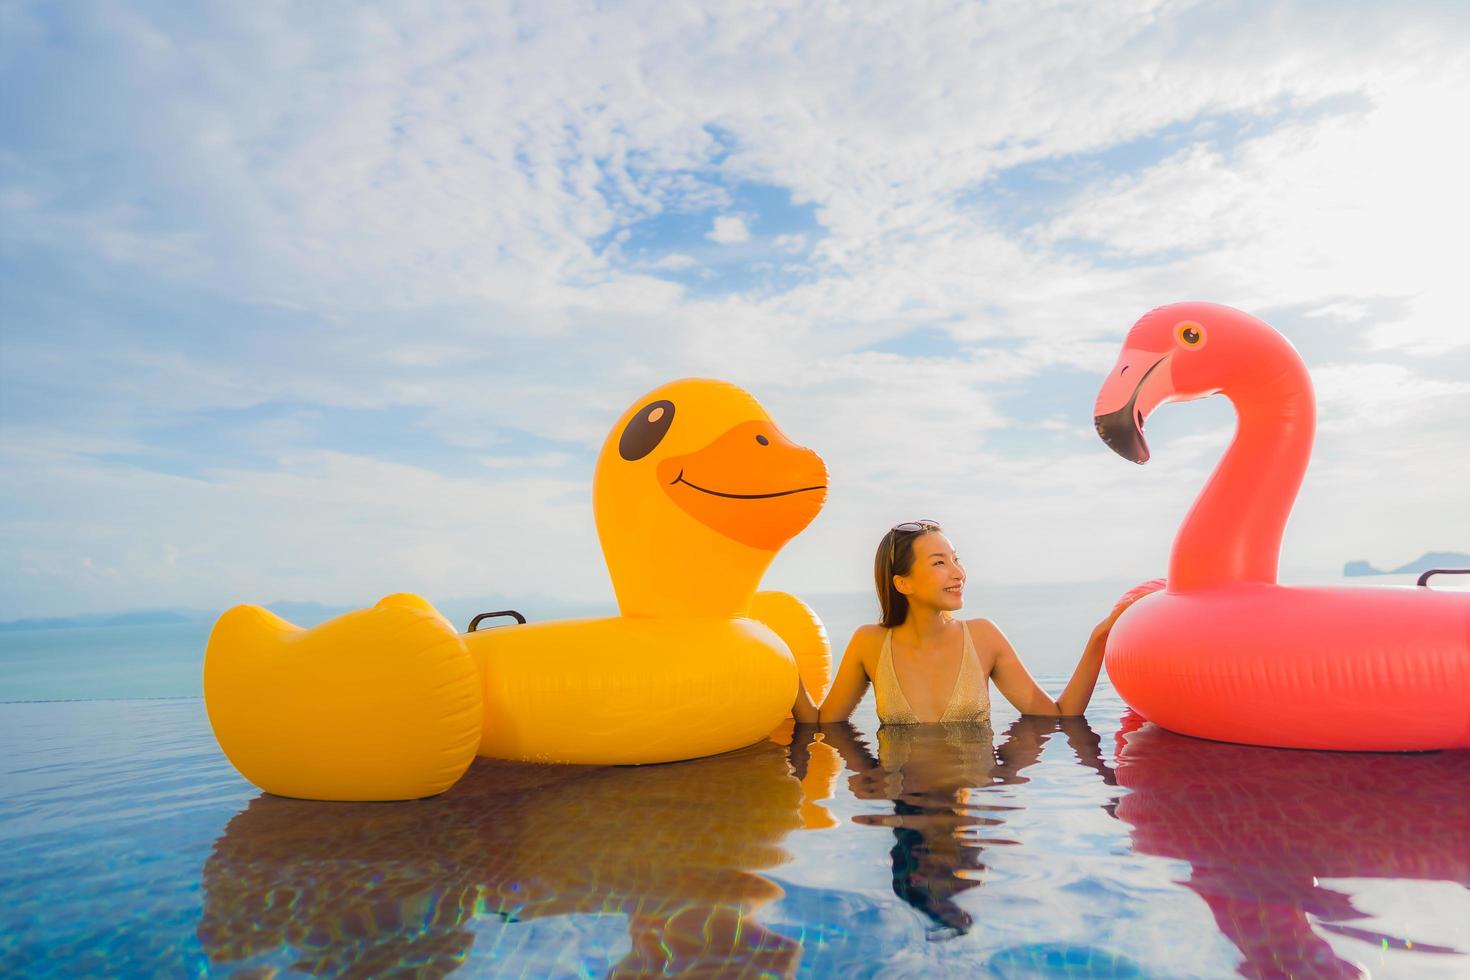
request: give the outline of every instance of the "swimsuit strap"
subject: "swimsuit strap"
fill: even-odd
[[[880,721],[884,724],[915,724],[918,720],[907,700],[898,681],[892,661],[891,637],[893,632],[891,628],[886,630],[873,683],[876,706]]]
[[[989,720],[989,680],[982,672],[977,651],[968,625],[963,620],[960,624],[964,635],[964,642],[961,665],[949,703],[940,718],[940,722],[976,722]]]

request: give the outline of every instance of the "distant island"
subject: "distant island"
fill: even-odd
[[[1470,554],[1455,552],[1428,552],[1412,562],[1391,570],[1379,570],[1366,561],[1358,560],[1347,562],[1343,570],[1344,576],[1363,576],[1393,574],[1418,574],[1435,568],[1470,568]]]
[[[151,627],[186,624],[211,624],[220,616],[223,610],[174,607],[44,618],[29,618],[0,621],[0,633],[20,631],[105,627]],[[495,597],[461,597],[444,600],[438,607],[453,623],[466,624],[476,613],[494,609],[516,608],[535,621],[547,619],[610,615],[614,610],[611,600],[570,602],[533,595],[503,596]],[[298,626],[306,628],[320,624],[350,611],[356,607],[310,601],[280,600],[263,604],[265,608]]]
[[[197,617],[170,610],[144,610],[140,611],[109,614],[94,614],[69,617],[22,619],[0,622],[0,631],[9,631],[95,627],[161,625],[193,622]]]
[[[156,626],[189,623],[213,622],[223,610],[173,608],[169,609],[152,609],[46,618],[27,618],[0,622],[0,632],[98,627]],[[291,622],[305,626],[314,625],[349,611],[350,607],[330,605],[315,602],[282,600],[267,604],[267,608]]]

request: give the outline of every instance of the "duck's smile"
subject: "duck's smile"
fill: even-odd
[[[794,494],[826,489],[826,485],[817,485],[767,493],[759,493],[745,494],[724,492],[705,488],[685,479],[682,468],[674,480],[670,481],[670,485],[683,484],[703,493],[722,498],[744,500],[765,499],[786,496]]]
[[[704,447],[689,453],[665,458],[657,462],[656,473],[663,490],[677,507],[705,526],[739,543],[773,552],[812,521],[825,501],[827,468],[816,454],[791,442],[769,420],[754,420],[735,424]],[[698,483],[685,478],[692,470]]]

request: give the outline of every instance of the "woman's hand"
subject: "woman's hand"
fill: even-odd
[[[1055,703],[1056,713],[1064,717],[1081,715],[1090,701],[1104,658],[1110,632],[1117,620],[1127,608],[1142,597],[1165,587],[1165,580],[1155,579],[1140,584],[1127,592],[1118,600],[1104,619],[1094,627],[1073,675],[1061,697]],[[1047,713],[1022,708],[1023,713],[1043,714]]]
[[[1116,602],[1103,622],[1099,624],[1098,629],[1105,635],[1124,611],[1141,598],[1153,592],[1164,589],[1167,583],[1165,579],[1156,578],[1143,582],[1124,593]]]
[[[1115,612],[1119,613],[1144,596],[1164,589],[1167,585],[1166,579],[1160,578],[1154,578],[1138,584],[1123,594],[1114,606]]]

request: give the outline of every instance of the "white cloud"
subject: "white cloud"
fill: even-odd
[[[1241,305],[1258,308],[1320,303],[1318,314],[1352,315],[1371,299],[1390,296],[1405,301],[1399,321],[1373,324],[1370,336],[1376,346],[1432,351],[1470,344],[1470,296],[1463,271],[1470,266],[1470,180],[1470,128],[1446,124],[1458,114],[1467,75],[1462,57],[1449,77],[1411,78],[1369,93],[1368,109],[1285,123],[1227,153],[1196,143],[1137,176],[1117,179],[1087,196],[1087,206],[1074,209],[1047,227],[1044,240],[1086,239],[1115,255],[1137,257],[1185,255],[1180,272],[1196,280],[1209,277]]]
[[[574,458],[568,453],[539,453],[527,456],[501,456],[485,457],[480,460],[481,465],[491,470],[511,470],[522,471],[538,469],[554,469],[563,467],[572,462]]]
[[[1395,429],[1407,422],[1422,428],[1440,418],[1470,421],[1470,381],[1449,381],[1426,378],[1402,364],[1370,363],[1322,365],[1312,372],[1319,408],[1319,428],[1326,431],[1339,430],[1353,431]]]
[[[34,509],[39,492],[50,496],[47,511],[4,526],[7,554],[36,570],[6,598],[4,616],[65,614],[80,610],[181,605],[216,609],[237,601],[266,602],[304,597],[363,606],[392,591],[417,591],[435,599],[533,593],[564,598],[611,597],[596,541],[587,481],[527,476],[515,481],[446,477],[420,468],[339,453],[310,452],[284,458],[276,471],[217,470],[193,479],[63,457],[7,453],[1,484],[10,498]]]
[[[557,4],[366,13],[348,6],[311,19],[265,4],[167,16],[104,3],[77,14],[64,45],[21,14],[0,59],[7,78],[66,77],[0,157],[1,232],[20,253],[52,256],[73,275],[6,331],[5,377],[50,397],[6,443],[46,458],[11,456],[6,483],[31,519],[3,528],[6,560],[50,569],[57,597],[84,555],[160,597],[176,591],[331,598],[423,584],[428,592],[501,574],[456,548],[449,524],[513,546],[517,577],[594,591],[600,567],[592,535],[549,542],[580,557],[566,583],[531,540],[505,536],[512,515],[590,531],[590,514],[545,505],[548,470],[562,478],[631,398],[673,376],[725,376],[754,390],[789,432],[827,456],[836,481],[827,513],[777,567],[792,585],[862,587],[872,529],[925,510],[993,550],[996,575],[1046,577],[1061,553],[1080,576],[1154,571],[1219,442],[1190,443],[1187,425],[1215,410],[1180,406],[1175,437],[1162,419],[1155,462],[1139,471],[1087,441],[1081,406],[1130,322],[1156,303],[1194,296],[1341,327],[1350,342],[1321,365],[1323,438],[1291,542],[1313,561],[1335,565],[1343,548],[1468,534],[1456,496],[1434,479],[1400,490],[1414,505],[1371,527],[1342,508],[1391,513],[1394,488],[1351,481],[1368,466],[1344,431],[1372,419],[1376,448],[1416,474],[1470,454],[1462,433],[1416,421],[1412,399],[1432,393],[1443,417],[1464,395],[1414,358],[1468,346],[1470,230],[1466,129],[1452,125],[1469,73],[1464,23],[1437,6],[1273,7],[1270,32],[1211,4],[1137,0],[1121,4],[920,5],[899,11],[718,3],[697,11]],[[425,441],[462,452],[482,476],[452,477],[402,463],[389,447],[350,457],[286,421],[252,430],[272,469],[172,478],[97,456],[158,454],[157,431],[279,403],[339,413],[413,409]],[[732,192],[742,181],[782,187],[821,227],[774,237],[770,250],[801,285],[712,294],[652,274],[696,268],[709,246],[681,239],[644,254],[629,229],[656,218],[712,214],[715,243],[750,242],[751,206]],[[1041,212],[973,201],[1025,164],[1061,175]],[[911,359],[868,349],[922,328],[954,340],[953,352]],[[321,558],[310,573],[277,578],[269,555],[292,553],[301,539]],[[159,304],[111,306],[134,278]],[[555,450],[505,446],[505,429],[558,444]],[[120,606],[125,596],[87,587],[78,603]],[[1018,408],[1007,395],[1067,388]],[[1338,397],[1344,388],[1375,392],[1372,407]],[[1142,170],[1125,161],[1167,146]],[[1366,342],[1373,365],[1348,363]],[[69,307],[76,281],[95,289]]]
[[[745,223],[739,216],[719,216],[714,219],[713,226],[707,237],[711,240],[721,244],[733,244],[745,242],[750,239],[750,233]]]
[[[693,257],[682,253],[671,253],[662,257],[650,266],[660,270],[681,271],[697,266],[697,261]]]

